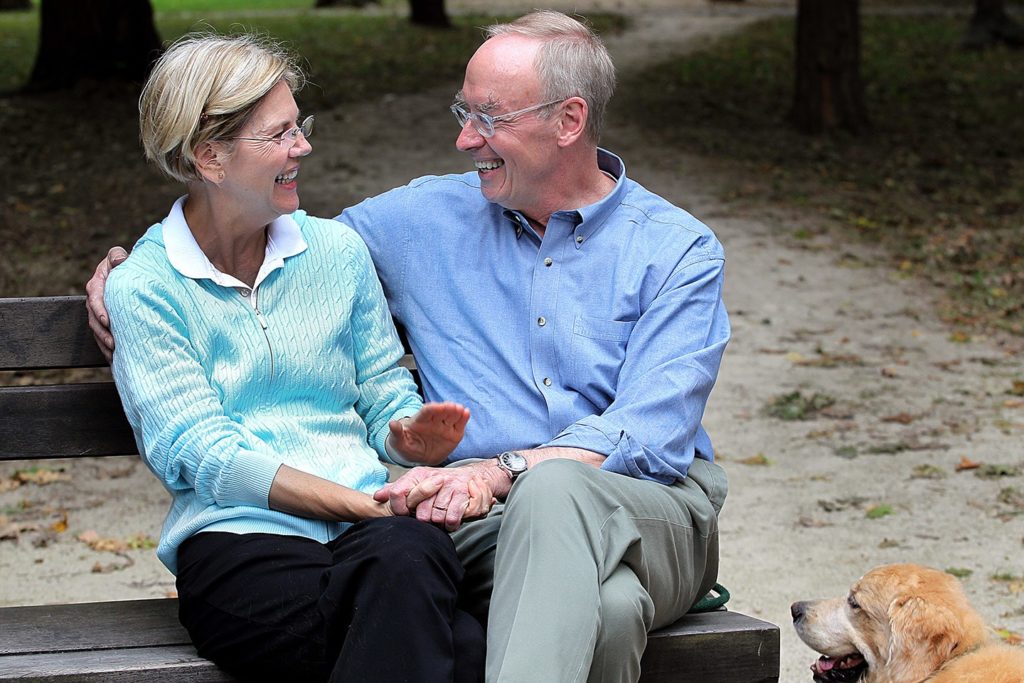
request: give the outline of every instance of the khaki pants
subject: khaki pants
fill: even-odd
[[[495,506],[486,518],[467,524],[452,535],[466,570],[464,597],[466,609],[487,614],[487,682],[636,682],[648,631],[673,623],[713,586],[718,574],[718,514],[727,493],[727,480],[720,466],[696,459],[686,480],[669,486],[619,475],[571,460],[550,460],[537,465],[517,480],[505,504]]]

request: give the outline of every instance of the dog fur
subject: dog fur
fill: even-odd
[[[794,603],[791,608],[796,632],[806,644],[824,656],[811,667],[816,682],[898,683],[1024,683],[1024,648],[992,642],[987,627],[970,605],[957,579],[947,573],[912,564],[895,564],[874,568],[854,584],[847,597]]]

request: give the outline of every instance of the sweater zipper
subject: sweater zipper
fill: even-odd
[[[275,371],[275,362],[273,349],[269,338],[268,329],[268,323],[265,317],[259,308],[258,298],[259,296],[258,289],[253,291],[253,308],[257,319],[261,327],[265,339],[267,343],[270,359],[270,378],[273,378]]]

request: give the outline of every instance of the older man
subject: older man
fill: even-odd
[[[346,210],[337,218],[358,230],[371,250],[394,317],[406,327],[428,400],[454,400],[469,406],[473,417],[448,469],[440,492],[428,496],[416,485],[440,471],[416,467],[376,494],[400,514],[411,514],[451,529],[468,573],[467,602],[488,618],[488,681],[636,681],[648,631],[674,622],[715,583],[718,565],[718,515],[728,487],[700,421],[730,333],[721,293],[725,254],[712,232],[698,220],[627,178],[621,159],[597,147],[605,107],[614,87],[614,68],[604,46],[590,30],[564,14],[542,11],[488,29],[488,38],[471,59],[452,110],[462,128],[456,143],[472,160],[476,171],[460,175],[424,177]],[[499,502],[484,519],[463,520],[471,476],[485,477]],[[104,321],[99,293],[109,265],[103,263],[89,285],[92,315]],[[113,343],[97,321],[98,338]]]

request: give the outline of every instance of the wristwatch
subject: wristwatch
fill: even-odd
[[[527,460],[521,453],[514,451],[507,451],[499,454],[496,458],[497,466],[505,472],[509,477],[511,481],[515,481],[517,477],[528,469],[528,464]]]

